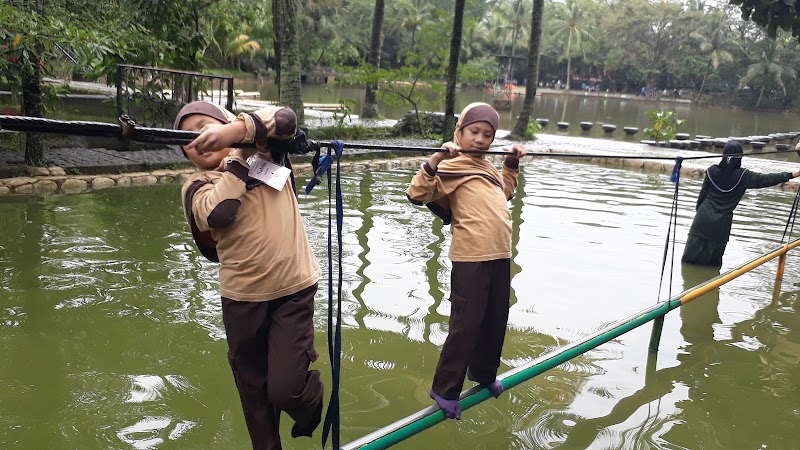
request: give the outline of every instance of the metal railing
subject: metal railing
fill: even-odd
[[[127,115],[143,126],[170,128],[177,113],[183,105],[196,100],[204,100],[219,104],[232,112],[234,105],[233,77],[212,75],[194,72],[121,64],[116,67],[116,102],[117,116]]]

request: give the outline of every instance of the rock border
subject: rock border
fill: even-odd
[[[149,172],[136,172],[117,174],[79,175],[67,175],[62,167],[36,167],[30,169],[31,176],[0,179],[0,195],[29,194],[74,194],[116,187],[147,186],[162,184],[184,183],[197,169],[191,168],[154,170]],[[637,170],[651,173],[668,174],[672,172],[674,163],[662,160],[643,159],[600,158],[587,155],[570,158],[571,161],[620,169]],[[427,160],[429,156],[411,156],[409,157],[363,159],[350,161],[342,160],[341,165],[342,170],[389,170],[399,168],[418,168]],[[681,171],[682,177],[701,178],[705,175],[705,168],[683,163]],[[294,163],[293,168],[296,174],[310,175],[312,171],[311,163]],[[565,149],[541,148],[534,151],[546,153],[566,153],[580,155],[584,153]],[[800,183],[794,180],[775,187],[786,190],[798,190]],[[491,155],[488,159],[497,164],[502,163],[502,155]],[[545,157],[532,157],[532,159],[541,159]]]

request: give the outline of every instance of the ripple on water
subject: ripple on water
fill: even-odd
[[[180,420],[169,417],[161,416],[147,416],[137,421],[136,423],[123,428],[116,432],[116,436],[123,442],[137,449],[142,450],[156,448],[168,441],[174,441],[178,439],[197,425],[195,422],[187,420]]]
[[[386,371],[391,370],[395,368],[395,363],[390,361],[380,360],[365,360],[364,363],[369,368],[382,371]]]

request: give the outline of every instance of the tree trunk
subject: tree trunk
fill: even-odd
[[[527,136],[527,130],[533,110],[534,101],[538,84],[539,64],[539,52],[541,39],[543,18],[544,0],[534,0],[533,5],[531,28],[529,40],[529,45],[526,90],[521,111],[516,122],[511,134],[511,139],[525,139]]]
[[[698,101],[699,98],[702,93],[705,83],[707,79],[708,73],[712,63],[711,59],[709,59],[709,61],[705,70],[705,71],[701,85],[695,98],[695,101]]]
[[[568,35],[568,40],[566,52],[567,62],[567,69],[566,84],[565,89],[568,90],[570,89],[571,79],[571,38],[572,32],[571,29]]]
[[[762,100],[763,94],[765,89],[765,85],[762,85],[760,92],[755,108],[757,108],[759,107]]]
[[[192,4],[191,8],[194,30],[195,35],[202,35],[200,28],[200,12],[197,5]],[[189,59],[191,65],[191,69],[195,71],[199,70],[199,62],[195,51],[190,51]]]
[[[283,37],[279,30],[282,22],[279,13],[281,10],[280,0],[272,0],[273,24],[273,29],[274,37],[273,44],[275,57],[276,61],[275,66],[275,84],[278,89],[278,99],[280,99],[281,89],[280,91],[281,81],[281,60],[282,62],[281,54],[283,46],[281,41]]]
[[[376,69],[380,67],[380,60],[382,45],[382,27],[384,16],[385,4],[385,0],[376,0],[373,18],[368,64]],[[376,96],[377,87],[377,83],[368,83],[365,92],[365,100],[362,112],[362,117],[371,118],[378,116],[378,108]]]
[[[25,116],[43,118],[43,107],[41,86],[42,76],[42,68],[40,63],[44,49],[41,43],[35,45],[35,54],[30,54],[22,63],[29,66],[23,75],[22,84],[22,93],[23,97],[22,112]],[[44,157],[44,146],[40,134],[27,133],[25,141],[25,164],[30,165],[39,165],[43,163]],[[37,13],[40,17],[44,17],[44,11],[43,0],[36,0],[32,6],[33,11]]]
[[[443,139],[448,140],[452,134],[454,129],[455,103],[455,93],[458,76],[458,66],[460,55],[463,25],[463,19],[465,4],[465,0],[456,0],[452,32],[451,36],[449,62],[447,74],[447,79],[445,99],[445,119],[443,129]]]
[[[279,104],[288,106],[294,110],[297,116],[299,126],[304,125],[304,108],[302,98],[300,53],[299,49],[297,19],[298,21],[297,11],[298,5],[296,0],[276,0],[279,10],[272,12],[280,17],[280,27],[276,29],[276,40],[281,40],[280,71]],[[281,37],[277,38],[278,33]]]

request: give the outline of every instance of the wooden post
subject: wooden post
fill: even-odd
[[[228,111],[233,111],[234,107],[234,78],[230,77],[227,81],[227,107]]]
[[[664,315],[658,317],[653,320],[653,326],[649,346],[649,350],[652,352],[657,352],[659,345],[663,327],[664,323]]]
[[[781,289],[782,279],[785,269],[786,261],[787,257],[787,253],[784,253],[779,256],[778,262],[778,266],[776,276],[775,286],[774,287],[773,294],[779,293]]]
[[[123,71],[121,65],[118,64],[116,70],[116,101],[117,117],[121,117],[123,113],[122,102],[122,81]]]

